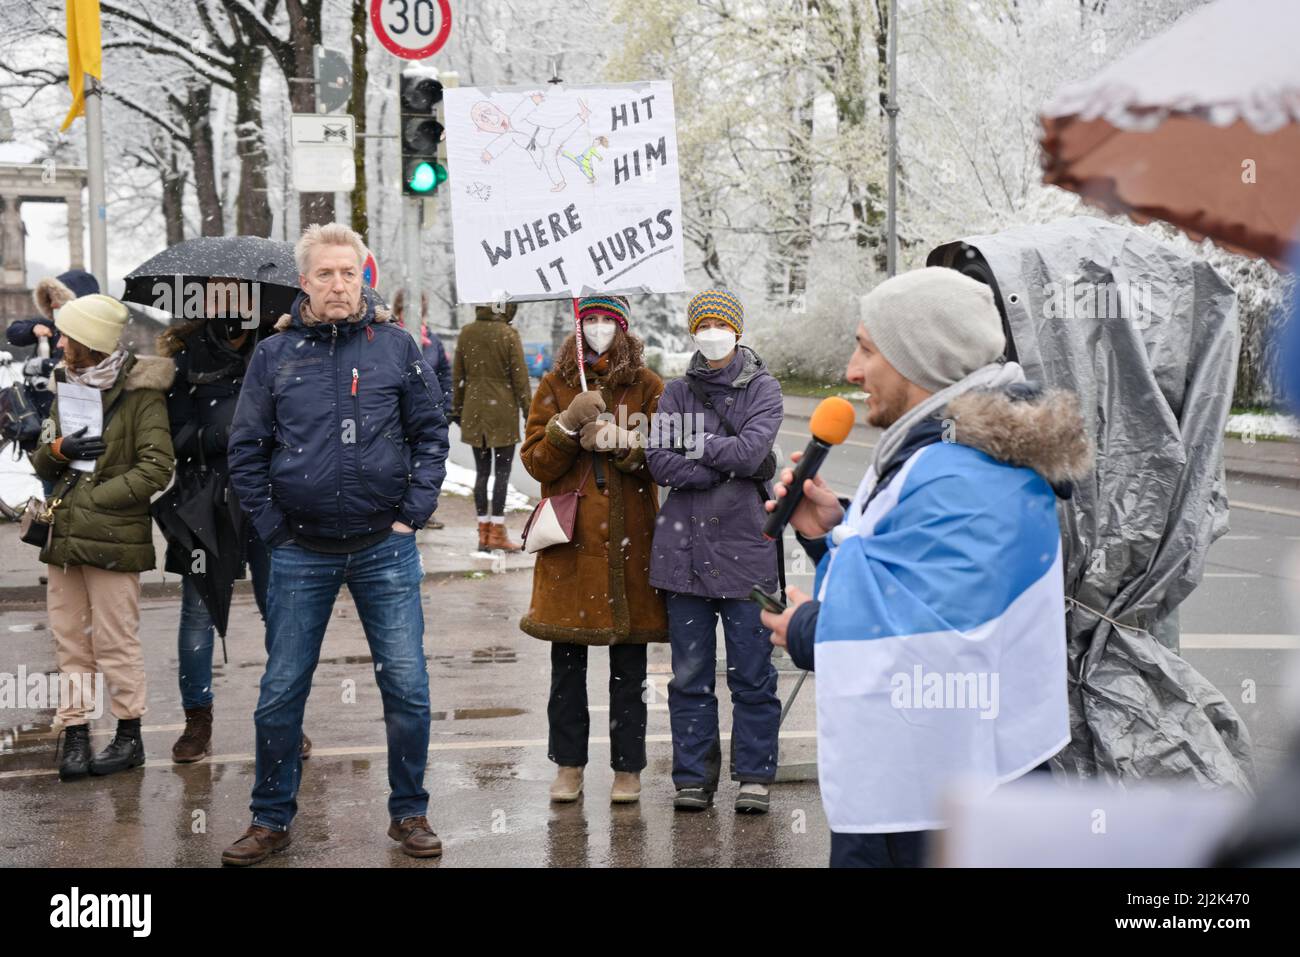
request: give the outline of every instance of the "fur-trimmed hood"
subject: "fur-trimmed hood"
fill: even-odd
[[[981,451],[993,458],[1011,465],[1033,469],[1054,487],[1064,487],[1085,477],[1093,466],[1093,445],[1086,431],[1076,395],[1064,390],[1039,391],[1029,385],[999,390],[974,390],[951,400],[944,416],[953,422],[952,441]]]
[[[635,381],[639,372],[644,366],[644,342],[633,333],[619,329],[608,350],[609,368],[601,378],[611,387],[625,386]],[[553,372],[572,388],[580,388],[580,382],[576,354],[576,333],[570,333],[561,346],[553,365]]]
[[[160,356],[148,356],[136,355],[134,363],[127,373],[123,388],[127,391],[150,389],[166,392],[171,388],[175,375],[175,366],[171,359]]]
[[[82,270],[69,270],[56,277],[46,277],[39,280],[33,290],[33,299],[37,309],[44,318],[52,321],[54,311],[73,299],[83,296],[99,292],[98,283],[92,275]]]

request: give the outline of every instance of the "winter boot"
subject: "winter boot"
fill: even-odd
[[[504,523],[490,523],[488,546],[489,550],[500,550],[513,553],[522,550],[522,545],[510,540],[507,533]]]
[[[491,522],[478,522],[478,551],[482,552],[487,551],[490,534]]]
[[[575,801],[582,795],[584,769],[580,767],[559,766],[557,775],[550,789],[550,800],[557,803],[570,803]]]
[[[119,720],[115,736],[108,746],[92,759],[90,769],[92,775],[101,776],[143,765],[145,761],[145,753],[141,737],[140,718]]]
[[[91,752],[88,725],[82,724],[63,728],[63,751],[58,773],[60,780],[67,781],[83,778],[90,774]]]
[[[615,772],[614,780],[611,792],[611,803],[615,804],[632,803],[638,802],[641,794],[640,776],[638,772]]]
[[[212,753],[210,748],[213,714],[212,704],[202,707],[185,709],[186,722],[184,730],[172,749],[173,760],[177,763],[191,763],[196,762]]]

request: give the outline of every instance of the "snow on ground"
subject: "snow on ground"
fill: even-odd
[[[1242,413],[1229,416],[1225,430],[1229,434],[1245,437],[1250,436],[1260,439],[1277,438],[1300,439],[1300,421],[1291,416],[1277,413]]]
[[[15,507],[22,505],[30,497],[43,498],[42,487],[25,455],[15,461],[11,451],[7,450],[0,454],[0,499]]]
[[[471,469],[449,461],[446,464],[447,474],[442,487],[442,493],[463,496],[472,496],[476,473]],[[528,497],[513,486],[508,486],[506,505],[506,511],[531,511],[533,506]],[[495,475],[489,480],[489,501],[495,480]]]

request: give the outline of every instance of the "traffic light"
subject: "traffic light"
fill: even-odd
[[[441,119],[443,86],[437,77],[418,74],[402,74],[400,78],[401,142],[404,195],[424,196],[435,192],[438,185],[447,179],[445,152],[441,151],[444,129]]]

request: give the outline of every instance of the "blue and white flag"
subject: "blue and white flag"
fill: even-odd
[[[989,790],[1036,767],[1069,741],[1064,606],[1060,533],[1052,487],[1032,469],[1009,466],[965,445],[940,442],[919,449],[864,509],[877,477],[870,469],[843,522],[827,536],[831,549],[819,564],[816,590],[821,603],[815,637],[820,782],[825,810],[833,832],[877,833],[942,828],[941,801],[955,780],[982,782]]]

